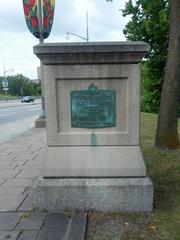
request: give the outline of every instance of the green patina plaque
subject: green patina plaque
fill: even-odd
[[[92,84],[91,84],[88,89],[89,90],[72,91],[71,94],[71,126],[77,128],[102,128],[115,127],[116,125],[116,91],[112,90],[106,90],[98,89],[96,85]]]

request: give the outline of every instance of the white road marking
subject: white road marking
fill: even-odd
[[[41,109],[37,108],[34,108],[36,109],[28,110],[28,112],[33,112]]]
[[[18,113],[20,112],[12,112],[14,113],[9,113],[0,115],[0,117],[11,115],[13,115]]]

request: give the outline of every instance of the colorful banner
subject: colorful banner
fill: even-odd
[[[43,29],[44,29],[43,33],[44,39],[48,37],[51,31],[52,26],[53,22],[54,14],[55,4],[55,0],[43,0]]]
[[[37,38],[40,38],[39,30],[38,13],[38,0],[23,0],[23,7],[26,21],[28,28],[33,35]],[[42,13],[43,34],[43,38],[46,39],[49,35],[50,34],[53,22],[55,5],[55,0],[40,0],[42,1],[43,15]]]

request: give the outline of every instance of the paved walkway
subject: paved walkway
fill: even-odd
[[[7,142],[0,144],[0,240],[85,240],[113,240],[134,239],[131,234],[134,232],[136,236],[141,236],[142,232],[142,226],[148,227],[149,223],[149,216],[140,215],[135,222],[134,215],[129,217],[123,214],[117,213],[101,213],[89,211],[87,218],[87,213],[78,211],[72,212],[68,211],[60,213],[37,212],[33,211],[32,196],[32,187],[35,181],[41,174],[41,169],[43,158],[43,153],[46,143],[45,129],[31,129],[23,134]],[[140,237],[138,239],[145,239]],[[153,239],[151,237],[146,239]]]
[[[11,240],[62,240],[83,240],[85,235],[86,221],[86,213],[82,212],[76,212],[50,213],[34,212],[32,202],[32,187],[35,181],[41,174],[42,159],[43,153],[46,144],[45,129],[33,129],[17,137],[8,142],[6,142],[0,145],[0,240],[10,239]]]

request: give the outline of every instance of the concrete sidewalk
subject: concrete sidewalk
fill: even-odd
[[[11,240],[51,240],[72,239],[83,240],[85,236],[86,222],[86,213],[78,211],[72,212],[69,211],[61,213],[57,213],[37,212],[33,211],[32,196],[32,187],[36,179],[40,176],[43,157],[43,152],[46,144],[45,129],[33,129],[13,139],[0,145],[0,240],[10,239]]]
[[[60,213],[56,213],[40,212],[34,211],[32,201],[32,187],[37,178],[41,175],[41,168],[43,160],[43,154],[46,144],[46,136],[45,129],[36,129],[34,128],[15,138],[10,141],[0,144],[0,240],[77,240],[105,240],[146,239],[141,237],[142,233],[142,226],[149,226],[149,215],[138,215],[136,220],[136,215],[129,214],[130,216],[120,213],[105,213],[89,211],[88,213],[79,211],[67,211]],[[132,236],[131,233],[134,233],[137,238],[129,237],[127,236]],[[151,237],[147,239],[152,239]]]

